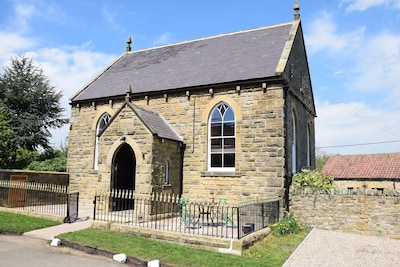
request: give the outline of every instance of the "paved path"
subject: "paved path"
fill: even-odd
[[[107,257],[87,254],[78,250],[65,247],[51,247],[46,240],[24,236],[0,235],[0,267],[19,267],[23,266],[30,267],[46,267],[63,266],[86,267],[121,266],[121,264]]]
[[[72,232],[88,228],[92,226],[93,220],[89,218],[83,218],[85,219],[80,219],[77,221],[73,223],[66,223],[46,228],[39,229],[24,233],[23,235],[26,236],[42,239],[47,240],[51,240],[58,235],[65,233]]]
[[[340,232],[317,229],[313,229],[304,241],[282,267],[290,267],[317,266],[326,267],[330,266],[353,267],[367,267],[386,266],[384,267],[400,266],[400,240],[391,239],[372,236],[359,235]]]

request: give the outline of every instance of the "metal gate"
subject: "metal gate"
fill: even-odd
[[[76,193],[69,193],[67,196],[67,217],[64,218],[64,222],[67,223],[71,223],[77,220],[78,218],[78,210],[79,196],[79,192],[74,192]]]

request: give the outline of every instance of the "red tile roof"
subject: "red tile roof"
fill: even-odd
[[[337,156],[331,156],[324,166],[321,172],[333,178],[342,179],[400,179],[400,153],[394,153],[392,154],[377,154],[359,155]]]

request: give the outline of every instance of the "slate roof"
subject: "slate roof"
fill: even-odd
[[[290,32],[293,22],[289,23],[220,35],[191,41],[125,53],[90,83],[71,98],[72,102],[123,96],[128,85],[132,85],[132,94],[145,93],[219,84],[230,82],[244,81],[276,76],[276,69],[287,41],[291,41]]]
[[[157,135],[158,137],[173,140],[179,141],[183,142],[183,138],[179,136],[167,122],[163,117],[154,112],[145,110],[136,106],[132,104],[128,103],[128,105],[153,135]]]
[[[337,156],[331,156],[326,163],[321,171],[323,173],[335,179],[400,179],[400,153],[393,153],[391,154],[377,154],[359,155]]]

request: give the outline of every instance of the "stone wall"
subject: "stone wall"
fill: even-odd
[[[261,83],[241,86],[239,93],[236,87],[214,88],[212,95],[208,90],[197,90],[189,93],[181,92],[165,95],[153,95],[146,97],[132,97],[130,102],[144,109],[153,111],[162,116],[183,139],[185,147],[183,164],[174,165],[170,175],[176,176],[181,170],[179,165],[183,166],[182,172],[183,180],[183,194],[192,198],[206,200],[222,198],[241,199],[250,197],[282,195],[285,170],[285,122],[284,107],[285,103],[282,85],[269,83],[265,91]],[[91,204],[97,189],[105,190],[110,187],[111,161],[115,144],[119,144],[121,136],[126,136],[126,141],[136,153],[136,180],[144,184],[135,188],[149,194],[145,184],[151,187],[152,177],[158,167],[150,164],[154,155],[149,144],[153,141],[144,128],[130,113],[124,110],[114,119],[101,138],[100,143],[105,145],[100,146],[99,169],[94,171],[94,151],[96,123],[105,110],[113,116],[123,104],[123,100],[96,102],[76,105],[72,107],[71,124],[68,147],[68,171],[71,177],[71,187],[80,190],[83,203]],[[235,172],[228,173],[207,172],[207,155],[208,117],[212,109],[222,100],[231,106],[236,115],[236,161]]]
[[[2,169],[4,170],[0,170],[0,180],[11,180],[11,176],[25,176],[27,182],[31,182],[51,184],[64,185],[69,185],[69,173],[53,172],[36,171],[24,170],[12,170]]]
[[[367,190],[337,190],[329,193],[313,193],[308,190],[294,190],[291,192],[290,207],[290,211],[298,217],[299,221],[306,223],[309,227],[315,227],[323,229],[340,231],[360,234],[380,236],[394,238],[400,238],[400,202],[399,193],[392,191],[387,191]]]
[[[241,255],[243,250],[244,249],[249,247],[260,240],[261,240],[271,233],[271,228],[265,228],[247,235],[240,239],[234,239],[215,237],[203,235],[197,235],[185,233],[179,233],[172,231],[166,231],[148,228],[132,226],[106,222],[94,221],[92,226],[95,228],[136,235],[151,239],[183,245],[195,248],[202,249],[224,253],[239,255]]]
[[[382,179],[383,180],[361,179],[350,179],[346,180],[342,179],[335,179],[335,184],[336,184],[338,188],[345,189],[358,189],[362,190],[363,188],[368,189],[373,189],[384,190],[382,189],[391,190],[395,190],[400,188],[400,182],[399,180],[395,181],[390,181]]]

